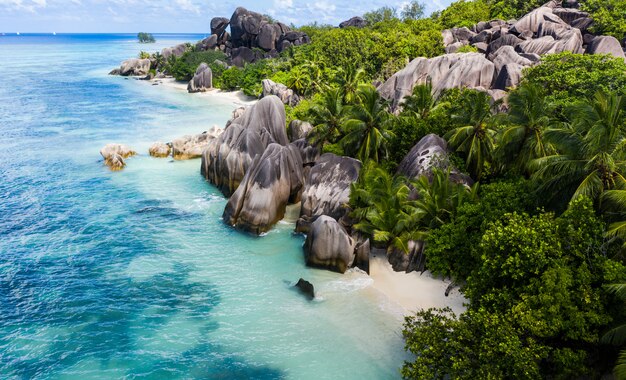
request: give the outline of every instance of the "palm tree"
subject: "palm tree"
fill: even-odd
[[[492,115],[489,95],[483,92],[475,91],[468,91],[461,99],[460,107],[452,115],[452,121],[461,126],[451,131],[445,136],[452,148],[465,154],[467,166],[476,179],[480,179],[487,163],[492,161],[492,157],[494,149],[494,138],[496,131],[492,127]]]
[[[432,83],[428,79],[427,83],[418,85],[414,87],[410,96],[405,97],[402,104],[403,112],[410,113],[421,119],[425,120],[429,117],[431,112],[435,110],[438,106],[438,98],[432,95]]]
[[[336,81],[343,93],[343,99],[346,104],[354,103],[357,99],[357,93],[360,85],[364,84],[366,73],[362,68],[357,68],[353,66],[349,66],[346,68],[340,67],[336,76]]]
[[[338,89],[327,89],[322,95],[322,102],[314,105],[309,111],[309,120],[314,127],[309,136],[312,143],[318,146],[322,149],[325,143],[335,143],[340,135],[340,128],[345,120],[345,109],[342,98],[342,92]]]
[[[617,345],[623,346],[626,342],[626,324],[622,324],[608,331],[601,339],[602,343]],[[616,379],[621,380],[626,379],[626,349],[622,349],[619,354],[618,358],[613,371]],[[608,292],[614,293],[621,301],[626,301],[626,283],[619,284],[614,284],[607,286]]]
[[[544,139],[544,132],[552,124],[552,107],[541,86],[534,84],[526,84],[521,86],[508,96],[509,112],[503,117],[506,127],[499,132],[499,145],[497,150],[499,161],[506,164],[522,173],[529,174],[529,165],[531,161],[550,155],[554,153],[554,147]]]
[[[390,129],[391,114],[387,111],[388,105],[372,85],[364,85],[359,87],[357,94],[358,101],[355,105],[348,108],[348,112],[350,117],[343,125],[345,136],[342,138],[341,143],[345,151],[352,156],[357,158],[364,162],[370,159],[378,162],[381,154],[387,156],[387,142],[393,135]]]
[[[305,95],[308,90],[312,84],[312,79],[308,70],[302,66],[296,66],[291,70],[289,78],[287,82],[287,86],[297,92],[298,94]]]
[[[549,193],[553,198],[561,197],[566,202],[583,194],[597,202],[605,191],[626,189],[626,180],[623,175],[626,171],[626,141],[624,133],[625,122],[624,115],[625,99],[615,94],[608,95],[599,91],[591,100],[574,105],[567,113],[573,116],[571,122],[559,128],[548,130],[545,135],[556,147],[559,153],[534,160],[533,167],[538,170],[532,176],[540,185],[537,191]]]

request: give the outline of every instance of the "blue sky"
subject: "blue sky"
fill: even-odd
[[[0,0],[0,32],[120,32],[136,32],[140,31],[157,32],[206,33],[209,29],[210,19],[215,16],[230,17],[237,6],[243,6],[251,10],[269,14],[281,21],[301,25],[316,21],[335,25],[354,15],[360,15],[369,10],[386,5],[400,8],[407,0],[382,1],[372,0],[277,0],[262,1],[240,0],[55,0]],[[425,0],[428,14],[449,4],[452,0]]]

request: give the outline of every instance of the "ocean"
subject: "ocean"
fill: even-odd
[[[372,288],[372,278],[356,270],[343,275],[305,267],[302,251],[303,237],[293,234],[293,223],[283,222],[263,237],[252,237],[227,227],[220,218],[227,200],[199,174],[200,160],[180,161],[150,158],[146,152],[150,144],[224,125],[237,105],[231,100],[194,95],[132,79],[108,76],[108,72],[143,49],[152,52],[183,41],[196,41],[204,35],[156,35],[157,44],[139,45],[134,35],[0,35],[0,216],[0,379],[398,379],[399,369],[406,358],[401,335],[402,310]],[[126,143],[141,154],[127,160],[128,166],[122,172],[111,172],[104,166],[98,150],[108,142]],[[301,276],[314,284],[319,298],[309,302],[291,287]]]

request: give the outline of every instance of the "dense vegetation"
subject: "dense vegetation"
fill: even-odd
[[[141,32],[139,32],[137,37],[139,42],[142,43],[152,43],[156,42],[156,41],[153,35],[149,33]]]
[[[426,19],[423,5],[414,1],[400,10],[384,7],[363,15],[371,24],[363,29],[311,25],[300,28],[310,36],[313,43],[292,48],[275,59],[224,69],[220,52],[198,52],[190,44],[184,56],[165,60],[157,54],[152,56],[158,67],[182,80],[188,80],[200,62],[207,62],[213,70],[215,87],[259,96],[263,78],[284,83],[304,98],[297,107],[287,107],[288,120],[299,119],[310,122],[314,128],[308,139],[323,151],[355,157],[364,162],[359,181],[352,186],[350,203],[355,230],[370,237],[374,246],[408,253],[418,240],[423,242],[427,268],[435,274],[453,279],[469,301],[467,312],[454,316],[450,310],[426,310],[406,319],[404,334],[407,349],[416,355],[414,361],[405,363],[401,375],[413,379],[484,379],[597,378],[611,370],[618,356],[618,347],[626,342],[626,309],[622,308],[626,293],[626,93],[626,62],[607,56],[564,53],[544,57],[541,64],[525,71],[522,83],[508,95],[506,108],[492,102],[487,93],[470,90],[447,90],[435,97],[429,84],[418,85],[404,101],[400,112],[394,115],[371,83],[385,80],[415,57],[433,57],[444,53],[441,30],[452,26],[469,26],[488,19],[520,17],[546,0],[461,0]],[[427,177],[406,178],[396,174],[397,166],[415,144],[429,133],[444,137],[454,153]],[[626,28],[626,0],[580,1],[596,20],[595,31],[622,38]],[[626,376],[626,351],[615,370]],[[469,187],[459,179],[471,177],[476,183]]]

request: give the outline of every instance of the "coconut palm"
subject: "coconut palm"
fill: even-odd
[[[410,96],[405,97],[402,104],[403,112],[412,114],[419,118],[424,120],[428,119],[430,113],[438,107],[438,98],[432,94],[432,85],[430,79],[427,83],[418,85],[414,87]]]
[[[617,345],[622,347],[626,342],[626,324],[622,324],[610,330],[600,339],[602,343]],[[626,349],[622,349],[619,354],[618,358],[613,371],[616,379],[621,380],[626,379]],[[626,283],[619,284],[613,284],[606,287],[612,293],[616,295],[622,302],[626,301]]]
[[[354,103],[357,99],[357,93],[360,85],[364,84],[366,73],[362,68],[357,68],[353,66],[349,66],[345,68],[341,67],[338,71],[335,79],[339,87],[343,92],[343,99],[346,104]]]
[[[341,141],[343,147],[347,154],[357,158],[364,162],[371,159],[378,163],[380,156],[387,156],[387,142],[394,135],[391,131],[390,114],[387,110],[388,105],[372,85],[364,85],[359,87],[357,94],[358,101],[355,105],[348,108],[348,112],[349,118],[343,125],[342,129],[345,134]]]
[[[487,163],[492,161],[492,157],[494,149],[494,138],[496,131],[492,125],[493,120],[489,95],[483,92],[473,91],[468,91],[462,96],[460,106],[452,115],[452,120],[456,124],[461,126],[454,129],[445,136],[452,148],[459,152],[465,153],[467,167],[476,179],[481,179]]]
[[[287,86],[297,92],[298,94],[305,95],[311,86],[312,84],[312,79],[308,69],[302,66],[296,66],[291,70],[290,75],[287,82]]]
[[[345,120],[345,109],[342,98],[343,95],[340,89],[328,89],[321,95],[321,102],[314,105],[309,111],[309,122],[314,126],[309,136],[311,142],[323,149],[324,143],[335,143],[340,135],[340,128]]]
[[[509,111],[503,118],[505,126],[499,133],[497,154],[500,162],[525,174],[529,174],[529,165],[533,160],[553,154],[554,148],[544,137],[545,130],[553,123],[552,116],[552,107],[541,87],[535,84],[526,84],[521,86],[509,95],[508,100]]]
[[[623,176],[626,172],[626,147],[624,109],[626,105],[625,99],[615,94],[608,95],[599,91],[592,99],[576,104],[567,113],[572,115],[570,123],[546,131],[546,136],[554,145],[559,153],[534,160],[533,166],[536,170],[532,177],[540,184],[538,191],[550,194],[553,199],[561,198],[564,203],[583,194],[597,202],[605,191],[626,189],[626,180]]]

